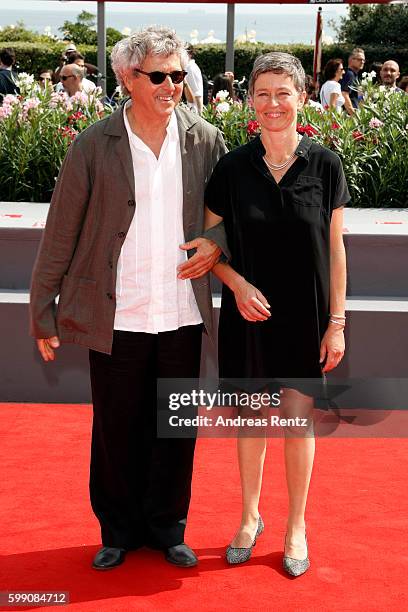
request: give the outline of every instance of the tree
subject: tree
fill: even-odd
[[[376,5],[350,5],[348,8],[348,17],[342,17],[339,26],[333,24],[337,34],[338,41],[342,43],[347,43],[354,46],[375,45],[383,45],[399,47],[405,44],[408,28],[408,6],[399,4],[397,5],[388,5],[378,4]]]
[[[76,44],[97,45],[96,16],[93,14],[83,10],[77,17],[76,23],[65,21],[63,25],[59,30],[63,32],[64,36]],[[108,27],[106,31],[107,46],[113,46],[117,42],[123,38],[123,35],[116,29]]]
[[[17,21],[17,25],[8,25],[4,27],[0,30],[0,42],[6,41],[7,42],[14,42],[18,41],[25,42],[47,42],[51,41],[49,36],[38,34],[38,33],[27,29],[23,21]],[[53,36],[51,40],[55,39]]]

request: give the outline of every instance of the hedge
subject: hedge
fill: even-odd
[[[312,73],[313,68],[313,46],[300,44],[282,45],[276,45],[260,43],[254,44],[236,44],[235,51],[235,74],[237,78],[249,77],[254,60],[258,55],[270,51],[285,51],[296,55],[301,61],[307,73]],[[37,75],[43,68],[50,68],[55,69],[59,64],[60,57],[65,47],[60,43],[52,43],[46,44],[22,42],[2,42],[0,48],[9,46],[15,49],[19,70]],[[225,44],[217,44],[215,45],[199,45],[195,47],[195,57],[198,65],[207,76],[212,77],[225,70]],[[400,64],[401,75],[408,75],[408,48],[397,48],[379,46],[375,47],[365,47],[366,60],[366,69],[370,70],[373,62],[382,62],[388,59],[393,59]],[[323,47],[322,67],[331,58],[340,57],[346,62],[352,46],[335,44]],[[85,55],[88,63],[97,64],[97,51],[95,46],[78,45],[78,49]],[[111,94],[116,85],[108,58],[107,65],[107,91]]]

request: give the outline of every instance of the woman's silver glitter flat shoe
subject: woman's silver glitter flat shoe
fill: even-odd
[[[228,546],[226,552],[226,559],[229,564],[236,564],[243,563],[249,560],[251,556],[253,547],[255,546],[257,538],[261,535],[264,530],[264,524],[261,516],[259,514],[258,523],[258,527],[255,536],[254,540],[251,546],[247,548],[237,548]]]
[[[301,575],[309,569],[310,565],[310,561],[308,555],[308,547],[306,533],[305,538],[306,544],[307,554],[306,558],[301,560],[292,558],[284,554],[283,561],[283,566],[284,570],[292,576],[296,577]],[[286,535],[285,537],[285,547],[286,545]]]

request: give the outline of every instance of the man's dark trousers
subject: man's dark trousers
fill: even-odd
[[[90,484],[91,505],[101,525],[102,542],[104,546],[123,548],[129,550],[146,544],[164,549],[184,542],[184,534],[191,493],[191,484],[195,439],[166,439],[157,437],[157,378],[195,378],[199,377],[202,328],[202,324],[182,327],[177,330],[153,334],[115,330],[111,355],[90,350],[90,370],[94,413],[92,437]]]

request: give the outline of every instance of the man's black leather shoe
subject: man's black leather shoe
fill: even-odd
[[[166,549],[165,556],[166,560],[171,563],[181,567],[190,567],[194,566],[198,564],[198,560],[195,554],[190,547],[183,543]]]
[[[92,567],[98,570],[108,570],[113,568],[121,564],[125,559],[126,554],[127,550],[120,548],[108,547],[104,547],[99,550],[94,559]]]

